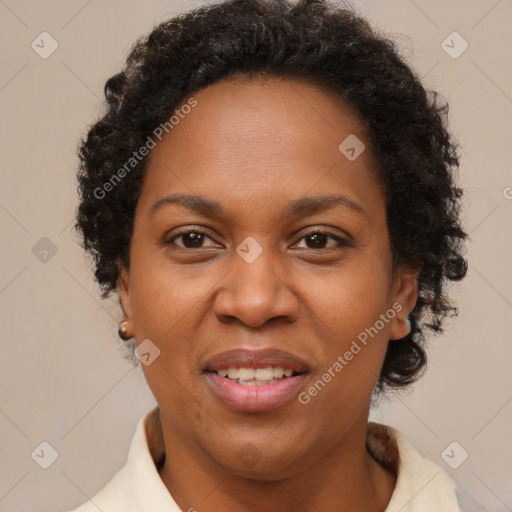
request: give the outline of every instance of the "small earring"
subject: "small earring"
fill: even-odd
[[[128,322],[129,321],[125,320],[121,322],[120,322],[118,326],[118,335],[121,339],[125,341],[131,339],[131,336],[128,335]]]
[[[409,331],[408,334],[410,333],[412,329],[410,317],[408,315],[405,320],[405,321],[409,327]]]

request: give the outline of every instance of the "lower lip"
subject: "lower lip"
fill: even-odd
[[[232,381],[227,378],[221,377],[215,372],[208,371],[206,374],[208,381],[214,392],[220,398],[231,408],[238,411],[245,411],[252,412],[265,411],[275,409],[283,405],[293,397],[298,395],[299,390],[306,378],[306,374],[300,374],[295,376],[284,378],[273,384],[265,385],[245,386]]]

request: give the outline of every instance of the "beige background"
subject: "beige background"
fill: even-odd
[[[139,369],[133,369],[123,358],[115,332],[119,311],[115,300],[102,303],[92,277],[92,266],[83,256],[71,229],[76,203],[75,152],[79,137],[99,113],[104,81],[121,66],[131,43],[155,24],[196,4],[179,1],[31,0],[0,0],[0,42],[2,46],[0,73],[1,136],[0,215],[1,228],[0,305],[2,323],[0,369],[0,511],[11,512],[64,510],[77,506],[100,489],[123,464],[137,420],[155,404]],[[511,36],[512,4],[511,0],[434,1],[418,0],[356,1],[359,10],[400,42],[413,67],[423,76],[426,86],[437,88],[451,103],[451,127],[465,150],[460,175],[467,192],[465,229],[472,234],[469,249],[470,270],[467,279],[454,289],[462,314],[449,325],[445,336],[431,339],[429,372],[413,391],[384,402],[372,418],[399,428],[421,452],[444,468],[491,512],[512,510],[511,426],[512,422],[511,334],[512,278],[510,268],[512,237],[511,113],[512,109]],[[469,458],[455,471],[446,464],[440,454],[454,440],[469,452]],[[31,453],[43,441],[49,442],[60,455],[46,471],[32,460]],[[48,31],[60,46],[48,59],[42,59],[30,46],[42,31]],[[470,46],[455,60],[442,49],[441,42],[453,31],[458,31]],[[49,238],[58,251],[44,263],[31,250],[43,237]]]

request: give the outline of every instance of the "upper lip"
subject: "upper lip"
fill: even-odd
[[[307,364],[300,358],[288,352],[276,349],[268,348],[255,350],[245,349],[235,349],[218,354],[208,360],[204,367],[204,371],[215,371],[232,367],[237,368],[252,368],[281,367],[285,369],[291,369],[298,373],[302,373],[308,370]]]

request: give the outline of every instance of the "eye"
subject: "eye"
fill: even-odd
[[[189,229],[173,236],[165,241],[165,245],[175,245],[182,248],[187,249],[203,248],[203,242],[207,239],[213,240],[208,234],[208,233],[199,229]],[[174,242],[174,241],[182,238],[182,243],[181,245]]]
[[[299,242],[304,240],[307,245],[300,248],[318,250],[345,247],[350,246],[350,242],[328,231],[320,229],[316,229],[311,231],[302,237]],[[209,236],[208,232],[195,228],[189,229],[180,233],[176,234],[164,242],[165,245],[173,245],[185,249],[199,249],[216,245],[204,246],[206,238],[214,242],[213,238]],[[175,242],[181,239],[181,244]],[[329,245],[329,239],[333,242]]]
[[[305,240],[306,246],[301,248],[312,249],[329,249],[339,247],[343,247],[350,246],[350,243],[346,240],[325,230],[320,229],[316,229],[311,231],[302,237],[299,241]],[[330,238],[335,243],[330,246],[326,246]]]

